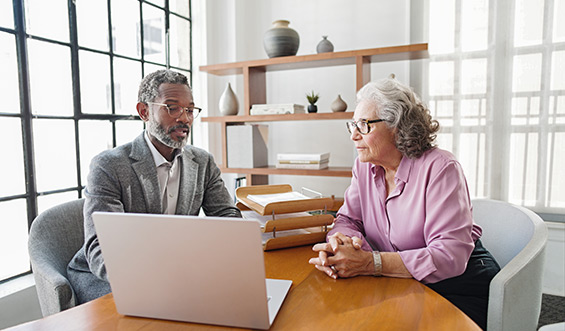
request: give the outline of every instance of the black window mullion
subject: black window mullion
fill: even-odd
[[[114,57],[113,42],[112,19],[112,0],[107,0],[108,20],[108,35],[110,63],[110,89],[111,107],[111,111],[112,115],[116,115],[115,106],[115,95],[114,72]],[[115,147],[117,146],[116,131],[116,122],[111,120],[112,134],[112,146]]]
[[[78,29],[76,7],[73,0],[68,0],[69,27],[71,55],[71,70],[72,78],[73,100],[75,137],[75,149],[77,174],[77,187],[82,187],[80,155],[79,125],[78,121],[82,114],[81,103],[80,71],[79,58],[78,35]],[[83,196],[80,188],[78,191],[79,197]]]
[[[19,92],[20,96],[23,152],[25,169],[24,169],[26,185],[28,230],[37,214],[37,190],[35,177],[35,173],[33,144],[32,115],[30,93],[30,86],[28,60],[28,53],[25,28],[24,7],[23,1],[13,0],[14,20],[16,35],[16,47],[19,77]]]

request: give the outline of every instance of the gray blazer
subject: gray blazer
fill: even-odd
[[[132,142],[101,153],[92,160],[85,193],[84,220],[85,240],[84,244],[71,261],[67,269],[68,277],[80,303],[92,300],[110,292],[106,270],[92,219],[92,212],[100,211],[161,214],[163,209],[161,200],[156,167],[150,150],[142,134]],[[181,159],[182,168],[176,214],[187,215],[198,215],[201,207],[206,215],[228,217],[241,217],[241,213],[233,204],[232,199],[226,189],[219,170],[214,161],[212,155],[201,149],[189,145],[184,148]]]

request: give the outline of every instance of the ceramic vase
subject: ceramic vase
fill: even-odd
[[[332,43],[328,40],[327,39],[328,36],[322,36],[323,39],[319,42],[316,49],[318,54],[319,53],[332,52],[334,51],[334,47]]]
[[[225,116],[234,115],[238,115],[238,106],[239,106],[237,98],[231,87],[229,82],[226,87],[219,100],[219,109],[221,114]]]
[[[273,26],[265,32],[263,40],[265,50],[269,58],[296,55],[299,45],[299,36],[297,32],[288,26],[290,22],[286,20],[278,20],[273,22]]]
[[[339,94],[338,94],[337,98],[331,103],[331,110],[334,112],[344,112],[347,108],[347,103],[343,100]]]

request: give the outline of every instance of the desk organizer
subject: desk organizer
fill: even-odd
[[[283,248],[299,246],[321,242],[324,242],[328,229],[333,223],[334,216],[326,212],[333,207],[333,199],[329,197],[313,198],[298,200],[281,201],[269,203],[263,206],[249,199],[247,195],[257,195],[293,192],[291,185],[258,185],[251,186],[240,187],[236,189],[237,207],[241,210],[252,210],[262,216],[271,216],[270,220],[266,221],[262,229],[262,233],[272,233],[272,238],[267,239],[264,243],[263,247],[265,251]],[[320,214],[305,216],[280,218],[282,214],[293,213],[308,212],[309,211],[320,211]],[[296,230],[303,229],[307,233],[285,236],[277,236],[277,231]]]

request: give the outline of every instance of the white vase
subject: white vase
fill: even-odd
[[[347,108],[347,103],[343,100],[339,94],[338,93],[338,97],[332,102],[331,106],[331,110],[334,112],[344,112]]]
[[[238,115],[238,110],[239,104],[236,96],[231,87],[229,82],[226,87],[219,100],[219,109],[221,114],[225,116],[234,115]]]

